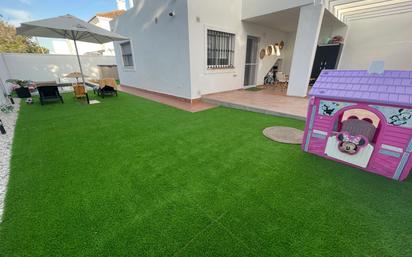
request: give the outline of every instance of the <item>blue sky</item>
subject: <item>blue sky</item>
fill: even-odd
[[[22,21],[23,22],[41,19],[54,17],[67,14],[70,14],[87,21],[93,17],[96,13],[117,10],[116,0],[0,0],[0,18],[18,27]],[[37,38],[36,42],[39,42],[41,46],[51,49],[52,47],[52,40],[45,38]]]
[[[93,17],[95,13],[109,11],[117,9],[116,4],[116,0],[0,0],[0,13],[3,17],[2,19],[7,21],[12,24],[17,26],[22,22],[53,17],[66,14],[71,14],[84,20],[88,20]]]

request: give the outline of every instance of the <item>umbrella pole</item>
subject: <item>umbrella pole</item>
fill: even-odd
[[[79,65],[80,71],[82,78],[83,85],[85,90],[86,90],[85,80],[83,72],[81,63],[79,54],[78,50],[77,43],[76,39],[73,39],[75,47],[77,57]],[[75,38],[74,36],[73,34],[73,38]],[[88,103],[89,105],[89,101],[88,99]],[[74,34],[73,31],[72,33]]]

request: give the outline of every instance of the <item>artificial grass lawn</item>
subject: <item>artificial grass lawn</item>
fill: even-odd
[[[298,146],[275,143],[265,138],[261,131],[267,126],[281,125],[303,128],[304,122],[225,108],[218,108],[198,113],[189,113],[129,95],[120,93],[119,97],[106,97],[101,104],[87,106],[74,101],[70,95],[65,95],[65,104],[49,104],[42,107],[38,102],[31,106],[23,104],[16,129],[4,220],[0,227],[0,256],[340,256],[412,256],[412,179],[399,183],[302,152]]]

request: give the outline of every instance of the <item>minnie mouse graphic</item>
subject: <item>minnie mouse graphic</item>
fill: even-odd
[[[412,118],[412,114],[410,111],[403,109],[399,109],[397,114],[395,114],[389,117],[390,121],[389,122],[390,124],[395,126],[399,126],[407,124],[408,120],[409,120]]]
[[[321,107],[322,113],[324,115],[331,116],[339,109],[339,105],[341,104],[334,102],[330,102],[332,103],[323,103]]]
[[[368,140],[363,136],[361,135],[353,136],[351,135],[347,132],[342,132],[337,135],[337,138],[339,142],[338,149],[342,152],[348,154],[353,155],[359,152],[360,148],[361,149],[368,144]]]

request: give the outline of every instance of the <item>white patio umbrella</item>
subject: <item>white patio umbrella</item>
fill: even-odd
[[[40,37],[55,38],[61,38],[70,39],[74,41],[78,62],[84,87],[85,85],[84,75],[78,51],[77,41],[83,41],[85,42],[102,44],[114,41],[120,41],[127,40],[127,38],[113,32],[101,28],[68,14],[67,15],[46,19],[23,23],[17,29],[17,34],[19,35]]]
[[[64,77],[69,78],[76,78],[77,83],[79,83],[78,78],[81,77],[89,77],[89,76],[76,71],[77,72],[72,72],[68,74],[64,75]]]

